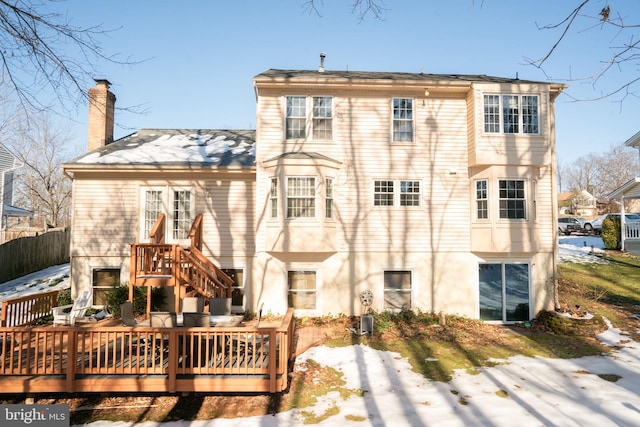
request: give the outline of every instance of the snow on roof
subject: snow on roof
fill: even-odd
[[[199,130],[177,129],[142,129],[137,132],[84,155],[69,163],[74,164],[127,165],[183,165],[236,166],[255,166],[255,130]]]

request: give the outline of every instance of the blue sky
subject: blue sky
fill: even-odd
[[[370,17],[361,23],[351,12],[351,0],[316,0],[323,16],[304,10],[305,0],[174,1],[152,0],[69,0],[54,4],[55,10],[65,11],[76,26],[102,25],[107,29],[117,29],[100,39],[105,52],[144,62],[130,67],[98,62],[96,78],[108,78],[117,97],[117,107],[140,105],[147,110],[146,115],[117,111],[115,138],[124,136],[139,128],[191,128],[246,129],[255,127],[255,100],[251,78],[268,69],[318,69],[320,51],[327,53],[325,68],[335,70],[386,71],[493,75],[535,80],[564,82],[570,76],[589,75],[599,68],[599,61],[607,58],[609,41],[619,44],[627,40],[614,32],[582,20],[549,61],[544,72],[527,64],[525,58],[541,58],[553,44],[559,32],[538,30],[537,25],[557,23],[582,0],[559,2],[555,0],[518,1],[495,0],[399,1],[386,0],[387,13],[383,22]],[[640,130],[640,99],[630,96],[622,103],[616,102],[618,98],[594,102],[573,102],[563,94],[556,102],[558,159],[568,164],[583,154],[606,152],[611,145],[623,142]],[[569,93],[582,98],[593,97],[639,73],[637,61],[629,70],[614,70],[596,87],[586,83],[570,82]],[[85,104],[79,108],[69,127],[76,151],[85,152],[87,113]],[[640,20],[640,1],[626,0],[615,3],[635,24]],[[595,0],[591,12],[596,15],[605,2]]]

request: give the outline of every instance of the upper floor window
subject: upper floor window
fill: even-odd
[[[325,181],[325,218],[330,219],[334,218],[333,217],[333,178],[326,178]]]
[[[166,225],[165,235],[167,239],[174,241],[188,239],[188,234],[195,216],[193,200],[193,192],[188,188],[156,187],[154,188],[142,188],[143,211],[141,211],[142,219],[142,224],[143,240],[149,238],[149,234],[161,212],[166,216],[165,226]]]
[[[539,134],[539,112],[538,103],[539,99],[537,95],[484,95],[484,131],[488,133],[500,133],[501,128],[503,133],[508,134],[524,133],[525,134]]]
[[[476,186],[475,190],[476,210],[476,219],[488,219],[488,180],[479,180],[475,182]]]
[[[502,219],[526,219],[525,180],[499,180],[499,217]]]
[[[393,117],[392,142],[413,142],[413,99],[409,98],[393,98]]]
[[[374,206],[393,206],[394,196],[394,182],[385,180],[375,180],[374,183]]]
[[[316,190],[315,177],[287,177],[287,218],[314,218],[316,215],[315,211],[316,207]]]
[[[286,112],[285,135],[286,139],[303,139],[310,135],[313,140],[332,140],[333,118],[333,98],[326,96],[316,96],[312,97],[300,96],[286,96]],[[311,117],[308,116],[308,111],[311,111]],[[310,102],[310,107],[306,104]]]
[[[400,181],[400,206],[420,206],[420,181]]]
[[[333,114],[332,101],[332,97],[321,96],[323,97],[313,97],[313,115],[312,122],[313,140],[332,140],[332,118]]]
[[[402,180],[397,183],[393,180],[376,180],[374,183],[374,206],[393,206],[397,205],[403,207],[419,207],[421,204],[421,186],[419,180]],[[395,190],[399,187],[399,191]]]
[[[278,218],[277,210],[278,212],[278,190],[277,185],[278,181],[277,178],[271,178],[270,183],[269,195],[270,207],[270,218]]]

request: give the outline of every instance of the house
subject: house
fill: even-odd
[[[257,130],[144,129],[113,142],[113,95],[106,80],[90,90],[89,152],[63,165],[65,172],[73,178],[71,281],[73,292],[93,287],[95,299],[105,290],[100,277],[112,277],[126,283],[130,276],[130,244],[146,241],[159,213],[167,215],[165,237],[176,244],[187,244],[186,235],[195,216],[202,213],[202,253],[234,279],[234,311],[254,311],[259,304],[272,313],[282,313],[294,306],[297,315],[360,314],[366,309],[359,296],[365,291],[373,293],[370,308],[377,311],[410,309],[457,314],[497,322],[528,320],[540,310],[554,308],[557,201],[556,197],[554,101],[565,85],[480,75],[330,71],[321,66],[318,70],[268,70],[255,76]]]
[[[575,215],[589,217],[593,217],[597,215],[597,201],[594,195],[583,189],[581,190],[565,192],[558,194],[559,213],[562,215]]]
[[[8,224],[10,217],[26,217],[31,218],[34,212],[12,206],[13,198],[14,171],[23,165],[15,155],[0,142],[0,244],[5,242],[4,232]]]

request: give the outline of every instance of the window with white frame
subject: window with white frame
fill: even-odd
[[[374,183],[374,206],[393,206],[394,198],[394,181],[390,180],[375,180]]]
[[[332,98],[327,96],[320,96],[318,97],[313,97],[313,115],[312,122],[313,140],[332,140],[332,122],[333,115]]]
[[[333,194],[333,178],[326,178],[325,181],[325,219],[333,219],[333,201],[334,203]]]
[[[476,219],[488,219],[488,180],[476,180],[475,183]]]
[[[244,311],[244,297],[245,293],[244,286],[244,274],[243,269],[223,268],[222,271],[226,274],[233,280],[232,289],[232,308],[236,311]]]
[[[287,177],[287,218],[315,218],[316,214],[316,182],[315,177]]]
[[[525,181],[518,179],[503,179],[498,181],[499,201],[499,218],[504,219],[526,219],[526,208],[525,185]]]
[[[502,95],[488,94],[484,96],[484,131],[487,133],[495,133],[516,134],[520,133],[527,134],[539,134],[539,97],[536,95],[522,95],[508,94]]]
[[[288,271],[288,306],[301,310],[315,310],[316,308],[317,293],[316,272],[303,270],[301,271],[298,270],[294,271]]]
[[[278,218],[278,187],[277,189],[278,182],[277,178],[271,178],[270,181],[269,197],[270,209],[270,218]]]
[[[397,182],[394,180],[374,180],[374,206],[390,206],[413,207],[417,207],[421,206],[421,185],[419,180],[400,180]]]
[[[306,137],[306,97],[302,96],[286,96],[286,139],[297,139]]]
[[[420,187],[420,181],[413,180],[411,181],[400,181],[400,206],[408,206],[419,207],[420,205],[421,194]]]
[[[412,279],[411,271],[402,270],[398,271],[393,271],[384,271],[384,309],[394,310],[411,309],[412,307],[412,300],[411,296],[412,292]]]
[[[305,139],[309,135],[312,140],[332,140],[333,136],[333,98],[328,96],[315,96],[311,97],[303,96],[286,96],[286,103],[285,139]],[[311,116],[307,116],[310,110]]]
[[[166,187],[142,188],[142,202],[144,209],[142,213],[142,230],[143,234],[142,239],[145,240],[149,238],[149,234],[161,212],[166,215],[165,225],[166,229],[164,230],[166,238],[170,241],[178,241],[188,239],[188,234],[190,230],[194,216],[193,193],[190,188]]]
[[[392,141],[395,142],[413,142],[413,99],[409,98],[393,98],[393,118]]]

